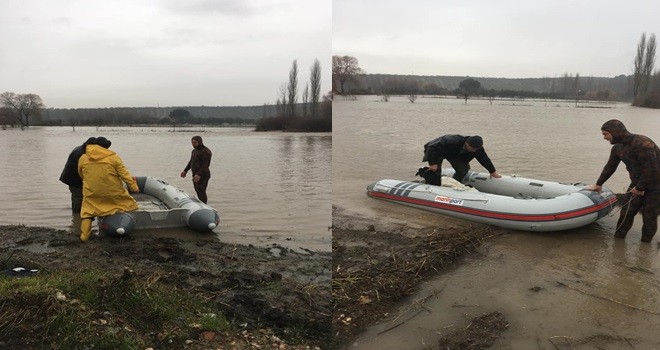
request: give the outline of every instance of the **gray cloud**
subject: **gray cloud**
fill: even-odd
[[[321,61],[323,71],[322,88],[324,93],[330,89],[331,27],[331,0],[314,0],[302,2],[296,0],[208,1],[143,1],[117,0],[112,2],[80,0],[69,0],[65,3],[55,0],[34,0],[22,2],[0,2],[0,23],[4,23],[0,38],[0,92],[38,93],[49,107],[78,107],[208,105],[258,105],[275,102],[280,85],[287,81],[292,60],[298,60],[301,86],[308,78],[309,69],[315,58]]]
[[[219,14],[231,16],[238,16],[243,17],[257,14],[259,9],[255,2],[251,1],[217,0],[188,0],[184,1],[176,0],[170,0],[164,2],[166,8],[174,13],[182,15],[200,15]]]
[[[333,54],[357,56],[362,68],[369,72],[378,73],[443,75],[461,75],[515,78],[553,76],[565,73],[600,76],[614,76],[620,74],[631,74],[636,45],[643,32],[660,34],[659,17],[660,1],[632,0],[625,3],[611,0],[586,0],[578,2],[549,0],[530,1],[524,0],[485,1],[481,0],[449,1],[416,0],[402,7],[400,1],[386,0],[333,0]]]

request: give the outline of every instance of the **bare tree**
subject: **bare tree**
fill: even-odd
[[[648,92],[653,72],[656,50],[656,38],[655,33],[652,33],[647,41],[646,50],[645,56],[642,68],[642,73],[644,77],[642,87],[641,85],[642,94],[646,94]]]
[[[306,84],[302,95],[302,114],[304,118],[305,116],[306,118],[307,114],[309,99],[309,84]]]
[[[276,107],[277,113],[280,116],[286,116],[287,114],[287,85],[283,83],[280,87],[279,92],[278,99],[276,103]]]
[[[14,113],[13,109],[4,107],[0,107],[0,128],[4,130],[6,129],[7,125],[13,125],[15,120]]]
[[[646,33],[643,33],[637,46],[637,53],[635,57],[634,64],[633,87],[633,96],[636,100],[643,92],[641,91],[642,87],[644,78],[644,66],[646,46]]]
[[[385,102],[389,102],[390,98],[390,93],[384,90],[383,90],[381,94],[381,101]]]
[[[652,78],[657,44],[655,34],[652,33],[647,42],[646,37],[646,33],[643,33],[637,46],[637,53],[634,62],[634,73],[632,78],[633,98],[633,105],[642,105],[644,100],[648,93]]]
[[[30,118],[32,117],[36,118],[40,116],[44,105],[40,97],[35,94],[16,94],[12,92],[5,92],[0,95],[0,103],[4,106],[13,109],[16,113],[16,117],[22,129],[30,126]]]
[[[295,116],[295,105],[297,101],[297,93],[298,75],[297,60],[294,60],[291,68],[289,73],[288,94],[288,106],[287,111],[291,117]]]
[[[344,84],[350,81],[354,81],[358,74],[364,74],[364,71],[359,66],[358,61],[355,57],[349,56],[332,56],[332,63],[333,90],[341,94],[345,94]],[[338,83],[339,85],[338,90],[336,84]]]
[[[311,103],[310,110],[310,114],[313,116],[317,114],[319,107],[320,100],[321,82],[321,68],[319,60],[316,58],[310,70],[310,92],[309,99]]]

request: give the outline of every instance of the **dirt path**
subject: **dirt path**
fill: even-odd
[[[107,237],[94,238],[87,243],[81,243],[76,235],[71,232],[46,228],[18,226],[0,226],[0,267],[5,271],[18,266],[37,269],[42,273],[61,270],[71,271],[98,268],[111,271],[129,268],[139,278],[153,278],[157,276],[158,280],[181,288],[205,292],[219,305],[230,319],[245,326],[248,331],[258,334],[263,328],[271,330],[274,335],[285,340],[297,329],[296,335],[304,334],[304,338],[296,341],[304,348],[324,347],[330,342],[331,330],[331,254],[317,252],[297,253],[282,247],[261,248],[252,246],[229,245],[218,242],[213,236],[202,236],[191,234],[189,239],[141,236],[137,233],[130,237],[119,239]],[[264,345],[272,345],[271,339],[265,336]],[[259,344],[255,337],[254,343]]]

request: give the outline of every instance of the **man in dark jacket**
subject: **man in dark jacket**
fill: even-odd
[[[212,156],[211,150],[204,145],[201,136],[195,136],[190,140],[193,147],[190,160],[187,164],[185,168],[181,173],[181,177],[185,178],[188,170],[192,170],[194,188],[200,201],[206,204],[208,199],[207,196],[206,191],[211,174],[209,168]]]
[[[629,133],[621,121],[612,119],[602,125],[601,130],[605,140],[609,141],[612,145],[610,156],[595,185],[588,186],[587,189],[601,191],[602,186],[614,173],[620,162],[625,163],[631,182],[623,199],[623,205],[614,235],[618,238],[625,238],[633,223],[635,215],[641,210],[643,221],[641,242],[650,242],[657,231],[658,208],[660,207],[660,151],[657,145],[649,138],[643,135]]]
[[[93,143],[96,139],[95,137],[91,137],[81,145],[74,148],[69,155],[66,163],[59,179],[62,182],[68,185],[71,195],[72,214],[80,214],[83,196],[82,191],[82,180],[78,173],[78,161],[85,152],[86,146],[89,143]]]
[[[492,162],[486,153],[483,147],[483,138],[477,135],[473,136],[465,136],[454,134],[448,134],[435,139],[425,144],[423,161],[428,162],[429,167],[424,173],[420,168],[421,175],[426,179],[427,183],[434,185],[441,185],[441,166],[444,159],[447,159],[455,171],[453,178],[461,182],[470,168],[469,163],[472,159],[476,158],[481,165],[489,171],[491,177],[500,179],[501,175],[496,170]]]

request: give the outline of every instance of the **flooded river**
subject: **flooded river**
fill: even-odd
[[[503,235],[486,243],[481,249],[481,255],[472,257],[458,267],[424,284],[418,293],[392,313],[392,319],[367,330],[350,348],[370,350],[419,349],[436,344],[439,337],[465,326],[470,318],[494,311],[502,312],[511,325],[494,344],[493,349],[660,349],[660,246],[657,235],[651,244],[640,244],[641,216],[637,220],[626,240],[615,240],[612,236],[618,215],[618,207],[614,213],[589,226],[564,232],[535,233],[499,230]],[[348,213],[406,224],[412,227],[466,225],[460,220],[366,197],[365,186],[371,182],[384,178],[412,180],[417,169],[421,165],[423,144],[432,138],[449,133],[483,136],[486,150],[499,172],[552,181],[595,183],[608,157],[610,146],[599,133],[602,123],[613,118],[621,119],[630,131],[644,134],[660,142],[660,111],[634,108],[624,104],[592,104],[550,101],[496,101],[491,105],[487,101],[421,98],[411,104],[406,98],[396,97],[387,102],[379,102],[377,96],[364,96],[355,101],[339,100],[333,103],[333,203]],[[606,185],[616,192],[622,192],[630,182],[622,164]],[[472,161],[473,170],[485,171],[477,162]]]
[[[70,127],[32,127],[24,131],[12,129],[0,130],[0,176],[3,180],[0,189],[0,225],[23,224],[69,229],[72,222],[68,187],[57,180],[71,150],[91,136],[104,136],[112,141],[111,149],[117,152],[133,175],[156,177],[195,196],[190,176],[184,179],[178,177],[189,159],[192,148],[190,138],[197,134],[202,136],[206,145],[213,151],[211,170],[212,175],[208,189],[209,205],[220,211],[221,225],[214,230],[220,240],[230,243],[265,245],[276,244],[296,249],[300,248],[323,251],[331,251],[331,232],[327,229],[331,224],[331,166],[332,136],[328,133],[256,133],[246,128],[210,128],[178,129],[151,127],[102,127],[98,130],[94,127],[77,127],[75,131]],[[186,229],[167,229],[167,235],[190,235],[195,233]]]

